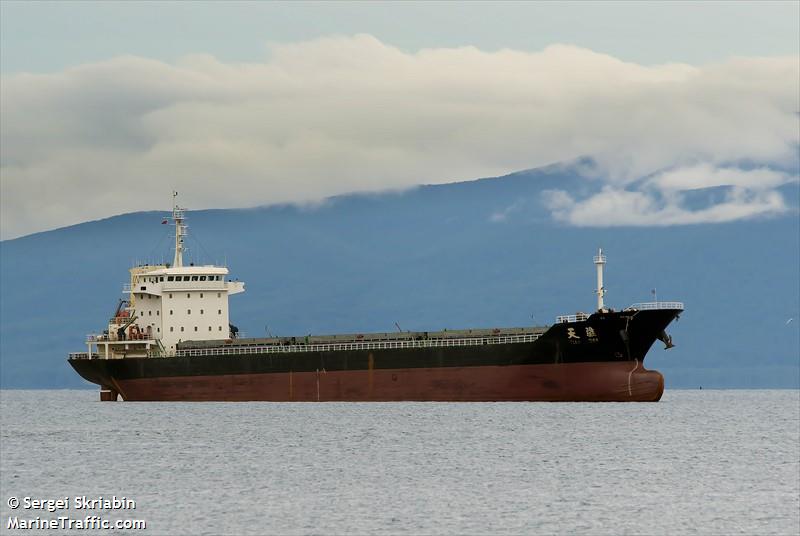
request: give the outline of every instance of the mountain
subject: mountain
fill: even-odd
[[[550,324],[558,314],[592,310],[595,303],[593,256],[600,245],[609,258],[606,268],[607,305],[618,308],[650,299],[654,287],[660,300],[685,301],[686,311],[670,330],[678,347],[666,353],[658,342],[648,357],[647,366],[664,372],[668,387],[800,387],[800,225],[796,210],[782,217],[715,224],[657,227],[578,228],[555,223],[544,205],[542,192],[556,187],[573,193],[600,188],[599,181],[584,180],[570,167],[557,166],[490,179],[416,188],[405,192],[340,196],[315,207],[279,206],[234,210],[189,211],[189,256],[198,262],[228,262],[232,276],[246,282],[246,293],[231,297],[232,320],[248,336],[344,332],[392,331],[396,323],[408,330]],[[87,386],[66,363],[67,352],[85,350],[84,335],[104,330],[134,262],[171,260],[172,226],[159,225],[166,211],[128,214],[0,242],[0,385],[4,388],[70,388]],[[782,186],[785,199],[798,200],[797,183]]]

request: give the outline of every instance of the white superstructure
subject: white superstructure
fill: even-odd
[[[152,355],[174,355],[179,342],[195,340],[225,340],[235,336],[230,327],[228,295],[244,292],[244,282],[228,280],[229,271],[225,266],[183,264],[184,241],[188,228],[185,222],[185,210],[175,203],[172,214],[175,227],[175,253],[172,265],[152,265],[138,266],[130,269],[130,283],[124,286],[123,291],[129,299],[121,302],[106,331],[100,335],[90,335],[87,340],[90,356],[95,354],[101,358],[115,358]]]

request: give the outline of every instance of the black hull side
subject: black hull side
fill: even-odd
[[[659,335],[681,311],[669,309],[596,313],[584,321],[555,324],[535,342],[468,346],[322,351],[258,354],[237,354],[214,356],[182,356],[159,358],[90,359],[70,359],[70,364],[85,379],[106,388],[114,388],[115,382],[136,379],[202,376],[297,373],[321,371],[333,372],[344,371],[426,369],[591,363],[643,362],[646,354]]]

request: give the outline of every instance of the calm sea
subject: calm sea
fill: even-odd
[[[2,427],[0,466],[2,534],[31,533],[21,529],[8,529],[9,518],[28,519],[85,518],[91,514],[107,520],[144,519],[148,527],[138,534],[705,534],[800,534],[800,391],[714,391],[667,391],[660,404],[462,403],[100,403],[96,391],[0,391]],[[74,508],[74,496],[133,498],[136,509]],[[8,507],[9,498],[57,499],[69,496],[70,508],[53,511]],[[82,535],[115,531],[81,530]]]

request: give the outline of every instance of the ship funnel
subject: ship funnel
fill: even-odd
[[[598,311],[602,311],[604,308],[604,300],[605,290],[603,280],[603,270],[606,263],[606,258],[602,251],[602,248],[598,248],[598,254],[594,258],[594,263],[597,269],[597,288],[596,292],[597,296],[597,307]]]

